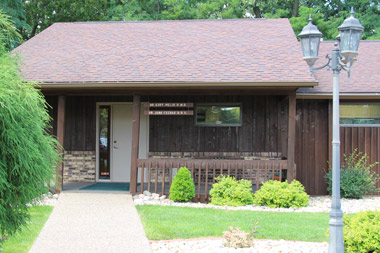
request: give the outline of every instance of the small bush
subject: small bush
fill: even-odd
[[[174,178],[169,193],[169,198],[174,201],[182,202],[186,202],[190,201],[194,196],[195,198],[195,186],[189,170],[185,167],[181,167]]]
[[[370,164],[369,159],[367,155],[362,153],[355,149],[348,157],[344,154],[344,161],[341,166],[340,176],[341,180],[341,196],[345,198],[350,198],[359,199],[366,195],[375,193],[377,189],[375,185],[378,179],[379,181],[379,176],[372,172],[372,168],[379,163]],[[328,186],[327,190],[331,193],[332,189],[332,171],[330,170],[325,176]]]
[[[307,195],[303,186],[299,181],[293,180],[290,185],[286,182],[283,182],[270,180],[270,181],[264,183],[258,191],[254,195],[254,203],[261,206],[267,206],[272,208],[276,208],[303,207],[307,206],[309,202],[309,196]]]
[[[226,176],[222,175],[216,178],[216,183],[212,185],[212,189],[210,190],[211,200],[211,204],[215,205],[226,206],[224,205],[231,206],[240,206],[249,205],[253,203],[252,185],[250,181],[244,180],[237,181],[234,177]]]
[[[359,212],[353,215],[344,215],[343,219],[344,223],[343,233],[344,235],[344,244],[346,252],[380,252],[380,211],[367,211],[363,212]]]
[[[233,227],[229,227],[229,230],[223,232],[223,236],[225,240],[224,244],[222,244],[226,247],[235,248],[248,248],[254,246],[254,236],[257,231],[257,226],[258,222],[257,219],[252,230],[250,233],[248,233],[239,229],[237,226],[235,230]]]

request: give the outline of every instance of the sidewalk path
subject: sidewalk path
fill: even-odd
[[[49,252],[63,252],[67,253],[76,252],[151,252],[151,248],[143,230],[143,228],[133,202],[131,195],[127,194],[97,193],[64,193],[60,195],[59,199],[54,208],[52,213],[40,234],[36,240],[30,252],[40,253]]]

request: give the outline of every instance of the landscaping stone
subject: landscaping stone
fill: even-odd
[[[59,197],[58,193],[53,195],[53,194],[49,192],[50,193],[44,194],[41,197],[41,198],[34,199],[31,203],[32,204],[28,204],[28,206],[54,206],[57,201]]]
[[[215,239],[197,239],[181,240],[159,241],[151,241],[151,247],[153,252],[165,253],[184,252],[211,252],[209,253],[240,252],[265,253],[274,253],[278,252],[285,253],[295,253],[300,252],[321,253],[328,252],[328,243],[305,242],[297,241],[273,240],[254,239],[254,246],[249,248],[241,248],[237,249],[224,247],[222,238],[217,238]]]
[[[146,196],[147,196],[151,197],[152,195],[149,191],[145,191],[142,193]]]
[[[228,210],[242,210],[259,211],[282,212],[324,212],[328,213],[331,209],[331,196],[320,196],[310,197],[310,201],[308,207],[296,208],[268,208],[270,207],[252,205],[236,207],[226,206],[217,206],[209,204],[188,202],[184,203],[175,202],[169,199],[168,200],[164,194],[158,199],[151,199],[149,200],[144,198],[144,204],[150,205],[179,206],[199,208],[208,208]],[[380,197],[368,197],[361,199],[341,199],[342,209],[344,213],[353,213],[361,211],[372,210],[380,210]],[[138,203],[134,203],[138,206]],[[139,204],[142,204],[140,201]]]

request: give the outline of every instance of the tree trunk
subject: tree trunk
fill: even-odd
[[[298,16],[299,2],[299,0],[294,0],[292,13],[292,17],[294,17]]]
[[[254,15],[255,13],[255,18],[262,18],[260,10],[260,8],[256,6],[254,6],[253,9]]]

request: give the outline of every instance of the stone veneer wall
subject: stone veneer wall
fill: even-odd
[[[64,151],[64,182],[96,182],[96,155],[95,151]]]

